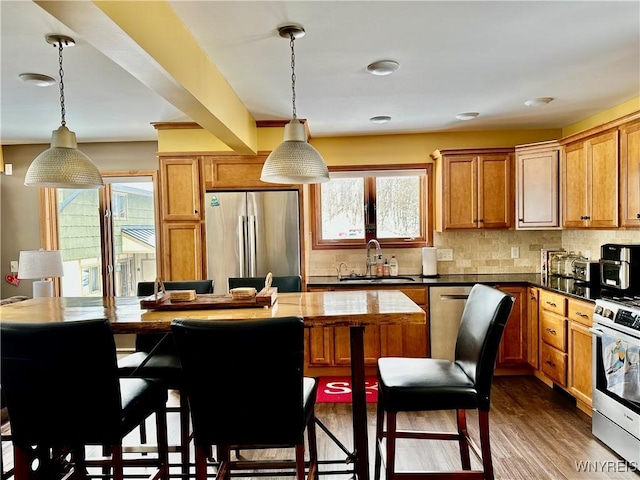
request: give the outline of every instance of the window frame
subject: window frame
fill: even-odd
[[[380,245],[389,248],[411,248],[433,246],[433,202],[434,194],[433,163],[419,164],[366,165],[360,166],[332,166],[328,167],[330,173],[335,172],[382,172],[420,169],[426,171],[426,175],[420,180],[420,202],[421,210],[420,227],[423,236],[412,240],[404,238],[378,239],[374,230],[367,228],[367,224],[373,224],[377,229],[375,204],[376,196],[376,176],[361,176],[364,180],[365,212],[365,235],[364,239],[347,238],[343,239],[322,239],[322,231],[321,184],[310,184],[310,216],[313,250],[346,249],[364,248],[368,241],[375,238],[379,241]]]
[[[99,214],[102,219],[100,223],[101,233],[102,284],[103,296],[115,296],[115,287],[114,248],[111,215],[111,190],[110,183],[106,183],[105,186],[99,188]],[[39,188],[40,234],[41,247],[47,250],[59,250],[59,232],[57,202],[57,188]],[[150,177],[154,189],[153,198],[155,207],[154,218],[156,233],[160,232],[158,170],[135,170],[133,171],[118,171],[100,172],[103,178],[115,181],[120,177],[129,179],[137,177]],[[61,296],[61,283],[59,278],[54,278],[54,295]],[[159,265],[161,257],[160,248],[156,247],[156,267],[158,272],[161,270]]]

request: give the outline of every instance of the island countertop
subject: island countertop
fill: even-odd
[[[148,310],[140,307],[140,299],[136,297],[65,297],[37,298],[11,304],[0,306],[0,321],[41,322],[69,321],[94,318],[106,318],[110,320],[114,333],[144,333],[169,331],[171,320],[175,318],[189,318],[207,320],[236,319],[255,319],[288,316],[302,316],[306,327],[349,326],[419,323],[426,323],[424,311],[402,292],[393,290],[364,290],[360,291],[285,293],[278,294],[277,302],[271,307],[210,309],[202,310]]]

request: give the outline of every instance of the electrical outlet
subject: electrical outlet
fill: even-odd
[[[437,249],[437,260],[440,261],[453,261],[453,250],[451,249]]]
[[[18,271],[18,261],[10,261],[11,271],[10,269],[11,273],[19,272]]]
[[[511,257],[512,259],[516,259],[520,257],[519,247],[515,246],[511,247]]]

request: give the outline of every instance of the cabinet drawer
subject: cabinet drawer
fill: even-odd
[[[544,290],[540,292],[540,298],[539,302],[540,308],[556,313],[559,315],[563,316],[566,314],[565,309],[565,296]]]
[[[560,351],[548,345],[543,343],[540,352],[541,356],[540,361],[542,372],[550,378],[562,386],[566,386],[566,378],[567,354]]]
[[[593,321],[593,311],[594,307],[591,303],[569,298],[567,305],[567,317],[571,320],[575,321],[591,328]]]
[[[541,330],[541,338],[543,342],[563,352],[566,352],[566,319],[555,314],[542,310],[540,322]]]

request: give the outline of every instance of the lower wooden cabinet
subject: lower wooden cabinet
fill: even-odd
[[[204,268],[205,264],[203,257],[203,230],[201,222],[167,222],[162,225],[163,251],[162,263],[164,280],[197,280],[205,278]]]
[[[592,336],[588,329],[592,326],[593,312],[593,304],[571,298],[567,302],[567,316],[569,320],[568,347],[569,362],[567,387],[570,393],[577,399],[579,408],[591,412],[592,400]]]
[[[364,333],[365,366],[370,368],[369,374],[374,373],[376,364],[378,358],[388,356],[421,357],[428,357],[428,320],[426,325],[385,325],[377,327],[368,326]],[[305,331],[307,346],[305,350],[306,360],[306,372],[313,374],[350,374],[350,336],[348,327],[329,327],[327,328],[313,328]],[[307,291],[329,291],[377,289],[401,290],[428,313],[427,296],[427,286],[397,286],[387,285],[371,287],[358,285],[346,287],[309,287]]]
[[[539,289],[534,287],[528,287],[527,310],[527,360],[530,366],[536,369],[539,369]]]
[[[592,394],[592,336],[588,329],[592,326],[593,303],[541,289],[539,293],[539,327],[540,335],[539,368],[543,375],[543,380],[557,384],[575,397],[577,407],[591,416]]]
[[[499,348],[496,364],[497,369],[505,367],[509,368],[516,367],[526,367],[528,362],[527,355],[527,287],[518,285],[498,285],[495,287],[514,296],[515,300],[510,316],[507,322]]]

